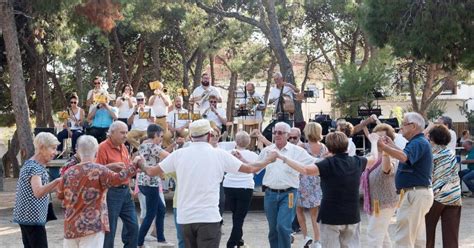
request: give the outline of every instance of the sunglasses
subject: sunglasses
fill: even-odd
[[[272,134],[275,135],[283,135],[287,133],[288,132],[280,131],[273,131]]]
[[[217,101],[210,101],[210,103],[217,103]]]
[[[287,138],[289,139],[287,140],[294,140],[292,139],[296,140],[299,138],[296,136],[291,136]]]
[[[142,101],[144,101],[144,99],[137,99],[137,102]]]
[[[70,104],[77,104],[77,102],[73,101],[71,101]]]
[[[94,82],[95,86],[96,85],[102,84],[99,82]]]

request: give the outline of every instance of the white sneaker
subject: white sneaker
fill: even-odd
[[[145,241],[156,241],[157,239],[157,238],[150,235],[146,235],[145,237]]]
[[[311,245],[313,241],[311,237],[310,236],[306,236],[303,243],[303,247],[306,248],[310,248],[310,244]]]
[[[312,245],[311,244],[311,248],[321,248],[322,247],[320,242],[318,241],[314,241]]]
[[[293,233],[291,234],[290,235],[291,244],[293,244],[295,239],[295,235]]]
[[[167,241],[163,241],[165,242],[158,242],[158,247],[174,247],[174,244]]]

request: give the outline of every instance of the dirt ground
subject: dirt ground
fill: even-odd
[[[1,242],[0,247],[22,247],[21,235],[20,230],[18,225],[11,222],[12,216],[12,211],[15,195],[16,180],[12,179],[6,179],[5,186],[5,192],[0,192],[0,238]],[[253,211],[248,214],[244,226],[244,239],[249,247],[269,247],[267,238],[268,230],[265,214],[261,211]],[[474,247],[474,207],[474,198],[463,198],[463,207],[461,220],[460,237],[460,248]],[[56,214],[60,220],[50,222],[46,225],[49,244],[51,248],[62,247],[63,237],[63,212],[59,203],[56,199],[54,202]],[[165,221],[165,236],[169,242],[176,243],[175,229],[174,225],[172,212],[168,212]],[[227,212],[224,215],[224,220],[223,233],[221,241],[221,247],[225,247],[225,244],[229,236],[232,225],[231,214]],[[367,219],[365,214],[361,214],[362,218],[361,227],[361,247],[372,247],[367,242],[366,236]],[[303,239],[302,234],[296,236],[296,240],[292,247],[301,247],[301,243]],[[438,225],[437,236],[437,247],[442,247],[440,225]],[[121,227],[118,228],[115,247],[121,247],[120,234]],[[145,241],[146,247],[158,247],[156,242],[152,241]],[[393,225],[389,229],[390,233],[393,233]]]

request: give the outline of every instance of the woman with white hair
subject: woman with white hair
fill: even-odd
[[[243,233],[242,228],[244,220],[250,206],[251,200],[253,193],[254,185],[253,174],[236,172],[238,173],[226,173],[223,183],[225,199],[232,212],[233,227],[229,239],[227,243],[227,247],[243,246],[244,241],[242,239]],[[248,150],[247,148],[250,143],[250,137],[248,133],[244,131],[240,131],[235,135],[236,149],[240,154],[245,163],[257,161],[258,155]]]
[[[50,133],[42,132],[35,137],[34,142],[35,154],[23,164],[17,184],[15,204],[13,211],[13,221],[19,224],[21,229],[23,243],[25,247],[48,247],[46,231],[45,226],[47,218],[49,199],[47,195],[56,188],[61,179],[60,177],[49,183],[49,176],[45,167],[57,154],[57,147],[60,143],[54,135]]]
[[[122,163],[110,164],[106,166],[94,163],[98,149],[98,141],[92,136],[88,135],[84,135],[79,138],[77,146],[77,152],[81,159],[81,163],[73,166],[66,171],[58,188],[58,198],[63,200],[66,210],[64,214],[64,247],[95,247],[102,246],[104,242],[105,232],[109,231],[109,223],[106,199],[107,188],[121,185],[128,180],[128,178],[136,174],[138,161],[142,158],[138,156],[134,161],[135,166],[126,166]],[[114,172],[109,168],[117,169],[118,172]]]

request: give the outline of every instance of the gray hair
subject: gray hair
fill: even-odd
[[[121,121],[114,121],[109,127],[107,134],[109,136],[116,130],[120,128],[118,127],[125,127],[128,131],[128,125]]]
[[[438,119],[442,121],[444,123],[441,123],[448,127],[448,129],[452,129],[453,122],[451,118],[447,116],[440,116]]]
[[[422,115],[416,112],[408,112],[407,114],[406,112],[404,116],[407,121],[415,124],[419,127],[417,128],[424,129],[425,127],[425,121]]]
[[[281,72],[276,72],[273,74],[273,78],[283,78],[283,76]]]
[[[56,137],[52,133],[46,132],[41,132],[35,136],[34,141],[35,142],[33,142],[35,150],[39,150],[43,148],[46,148],[56,146],[60,144],[60,143]]]
[[[235,136],[235,141],[237,145],[238,146],[243,148],[247,147],[250,143],[250,135],[245,131],[239,131]]]
[[[301,137],[301,130],[298,128],[294,127],[290,129],[290,133],[291,131],[295,131],[299,137],[300,135]]]
[[[290,125],[285,122],[279,122],[275,124],[275,130],[278,127],[282,127],[286,133],[289,133],[291,129]]]
[[[97,139],[92,136],[88,135],[84,135],[80,136],[77,142],[77,154],[78,152],[80,158],[82,159],[87,158],[94,158],[98,150],[98,144]]]

